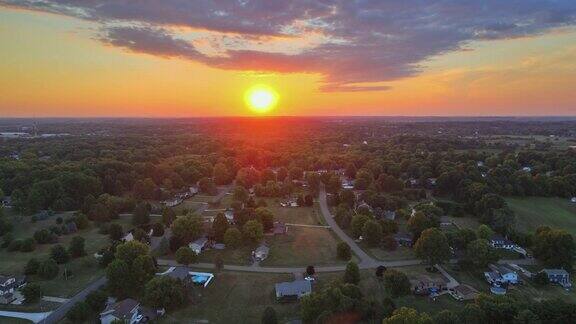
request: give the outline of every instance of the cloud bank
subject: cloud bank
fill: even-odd
[[[96,22],[101,30],[97,38],[103,43],[130,51],[162,57],[171,57],[200,62],[217,68],[234,70],[291,73],[317,73],[323,76],[322,91],[379,91],[389,89],[381,83],[419,74],[423,62],[435,56],[462,49],[471,41],[530,37],[549,32],[556,28],[574,25],[576,21],[576,1],[572,0],[363,0],[295,0],[291,1],[275,0],[139,0],[0,0],[0,6],[53,13]],[[321,42],[312,46],[303,46],[299,51],[266,50],[266,44],[272,40],[291,40],[290,47],[299,42],[304,44],[311,33],[324,35]],[[218,40],[218,53],[209,53],[201,51],[197,43]]]

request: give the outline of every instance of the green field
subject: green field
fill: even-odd
[[[565,198],[529,197],[527,198],[505,198],[509,206],[515,213],[518,229],[522,231],[534,232],[539,226],[546,225],[554,228],[563,229],[576,236],[576,205]]]
[[[340,264],[345,263],[336,258],[336,246],[339,241],[333,233],[329,229],[323,228],[314,228],[289,226],[287,235],[279,235],[272,237],[267,237],[266,242],[270,248],[269,257],[260,264],[264,266],[290,266],[325,265]]]
[[[312,207],[281,207],[278,202],[272,199],[267,199],[267,208],[273,213],[276,221],[280,221],[286,223],[298,224],[315,225],[324,225],[322,216],[319,212],[319,208],[317,208],[317,203]]]
[[[200,296],[198,302],[178,311],[170,313],[163,317],[160,323],[190,323],[202,320],[207,320],[211,323],[259,323],[264,309],[269,306],[274,307],[281,323],[299,318],[299,303],[278,304],[275,300],[274,289],[275,283],[294,280],[291,274],[270,274],[222,272],[217,274],[213,282],[207,288],[199,290]]]
[[[244,246],[236,249],[212,250],[207,250],[202,252],[199,256],[199,262],[212,263],[214,262],[216,257],[220,256],[224,262],[224,264],[237,265],[248,265],[252,263],[251,258],[252,252],[254,248],[253,246]]]

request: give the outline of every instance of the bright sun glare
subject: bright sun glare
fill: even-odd
[[[251,88],[246,92],[245,97],[246,104],[256,113],[264,113],[268,112],[273,109],[276,105],[278,101],[278,96],[276,92],[271,88],[267,86],[263,85],[258,85]]]

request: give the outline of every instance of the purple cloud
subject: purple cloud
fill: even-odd
[[[327,91],[379,91],[389,89],[384,85],[371,86],[365,83],[392,81],[419,73],[423,62],[435,56],[460,49],[471,41],[525,37],[542,34],[554,28],[573,25],[576,21],[576,0],[408,0],[394,1],[372,0],[296,0],[292,1],[248,0],[223,1],[145,0],[138,1],[120,0],[0,0],[0,6],[14,7],[60,14],[98,22],[103,30],[100,40],[105,43],[132,51],[164,57],[174,57],[202,62],[221,69],[316,73],[323,75],[324,82],[320,89]],[[236,47],[231,41],[224,49],[222,55],[209,55],[198,50],[194,43],[173,32],[173,27],[189,27],[192,33],[206,31],[248,40],[259,39],[264,42],[271,37],[298,38],[310,31],[326,35],[326,42],[294,54],[282,53]]]

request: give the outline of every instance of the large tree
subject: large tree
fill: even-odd
[[[177,238],[182,242],[186,244],[200,237],[202,233],[202,221],[200,217],[194,214],[190,214],[188,215],[179,217],[173,222],[171,227],[173,236]]]
[[[262,240],[264,234],[264,230],[263,225],[259,222],[255,220],[251,220],[247,222],[246,222],[242,228],[242,231],[245,238],[250,241],[254,243],[256,243]]]
[[[414,247],[417,257],[426,261],[431,266],[448,260],[450,256],[450,248],[445,235],[437,228],[431,228],[423,231],[416,243]]]
[[[489,263],[494,263],[499,260],[499,255],[495,249],[491,246],[487,240],[482,239],[478,239],[469,243],[466,248],[466,259],[477,268],[485,268]]]
[[[170,310],[180,307],[186,303],[188,296],[187,289],[180,280],[164,276],[156,276],[145,285],[144,296],[144,303],[149,306],[155,308],[164,308]]]
[[[212,224],[212,233],[214,237],[217,242],[223,242],[224,240],[224,235],[227,230],[229,227],[229,223],[227,219],[223,213],[218,213],[215,218]]]
[[[576,252],[576,246],[572,235],[563,230],[557,230],[546,227],[541,227],[537,229],[534,239],[534,247],[533,245],[534,256],[540,260],[546,267],[557,268],[562,268],[571,271],[574,263],[574,256]]]

